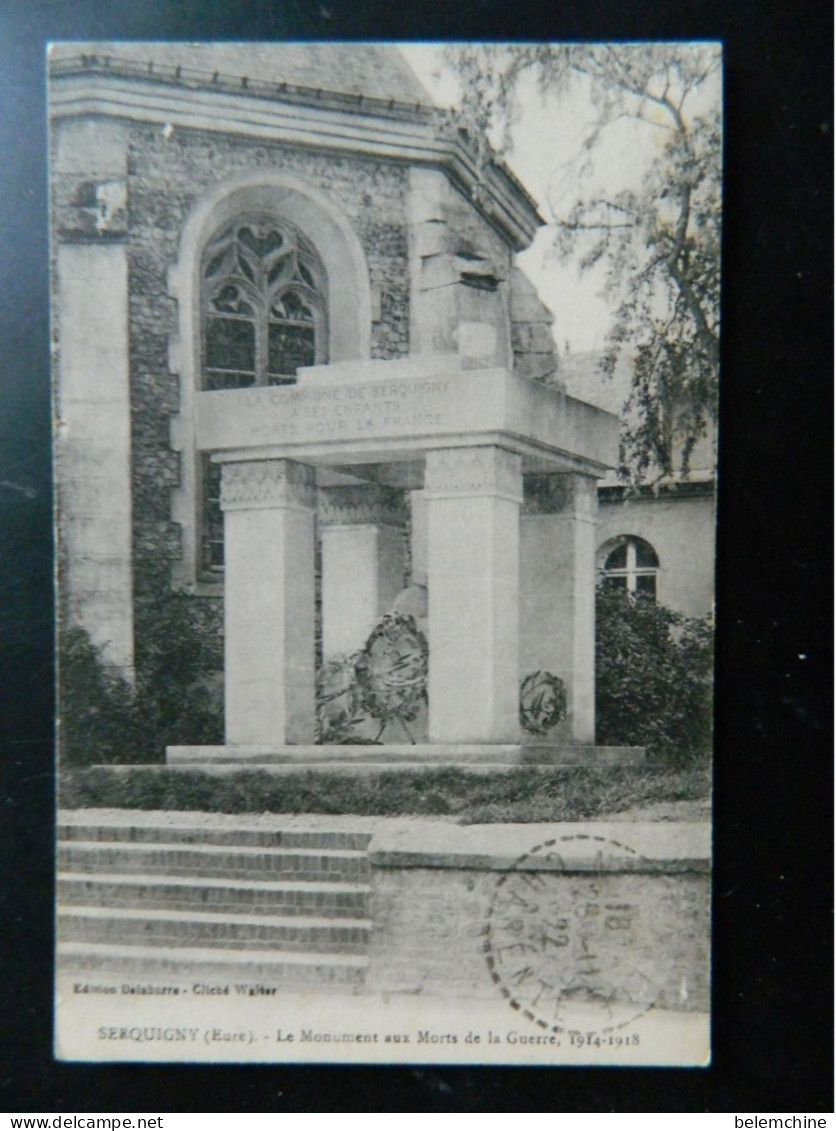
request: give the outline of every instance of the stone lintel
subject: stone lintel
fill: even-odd
[[[374,464],[421,460],[424,452],[438,449],[497,446],[524,456],[528,470],[576,471],[598,478],[618,461],[618,418],[553,389],[497,368],[481,370],[449,369],[444,372],[414,358],[406,366],[397,362],[347,363],[301,371],[297,386],[197,392],[195,396],[196,447],[225,461],[285,458],[312,464]]]
[[[224,511],[235,510],[281,508],[316,509],[315,469],[311,467],[291,460],[276,459],[228,463],[223,464],[221,495],[221,506]]]

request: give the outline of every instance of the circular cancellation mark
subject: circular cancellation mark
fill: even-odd
[[[648,1013],[661,993],[651,974],[652,963],[640,941],[646,936],[647,905],[641,890],[649,877],[635,873],[635,865],[644,859],[631,847],[602,837],[578,834],[547,840],[521,855],[497,882],[487,915],[485,953],[489,973],[510,1007],[542,1029],[552,1032],[608,1033],[623,1029]],[[590,849],[583,871],[567,865],[563,854],[570,851],[574,856],[578,848]],[[626,874],[616,862],[628,857],[633,865]]]

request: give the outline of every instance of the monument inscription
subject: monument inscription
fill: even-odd
[[[255,411],[258,415],[249,425],[250,441],[273,441],[418,432],[442,428],[451,408],[450,382],[448,378],[422,381],[390,381],[342,386],[253,389],[234,393],[242,409]]]
[[[400,362],[377,362],[374,376],[353,372],[343,380],[319,381],[317,369],[301,374],[298,385],[198,392],[195,401],[195,430],[198,449],[217,453],[269,446],[290,447],[289,457],[316,462],[332,444],[353,444],[354,450],[371,451],[355,442],[380,444],[375,457],[396,459],[423,448],[459,446],[465,436],[471,444],[496,444],[498,436],[506,450],[535,453],[566,470],[565,453],[591,470],[610,465],[617,442],[617,418],[552,389],[532,383],[501,369],[438,371],[437,359],[428,359],[423,371],[406,376],[377,376],[381,367],[399,369]]]

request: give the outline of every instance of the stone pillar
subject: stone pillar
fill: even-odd
[[[410,502],[411,570],[411,585],[427,586],[427,557],[428,553],[427,536],[427,509],[423,491],[414,490],[409,492]]]
[[[428,540],[429,633],[429,741],[448,743],[501,743],[519,740],[519,511],[522,498],[521,457],[495,446],[431,451],[427,453],[424,496],[427,508]]]
[[[319,518],[322,553],[322,588],[323,654],[325,659],[350,653],[363,645],[380,617],[389,610],[403,587],[405,559],[403,494],[395,489],[370,484],[319,489]]]
[[[594,478],[576,474],[550,474],[526,476],[526,496],[521,523],[521,582],[522,600],[520,646],[520,678],[534,670],[547,670],[560,677],[566,685],[569,715],[565,725],[551,732],[543,741],[569,740],[581,744],[595,743],[595,549],[597,522],[597,486]]]
[[[316,499],[313,468],[287,460],[266,460],[223,464],[221,503],[224,513],[225,561],[224,587],[226,744],[233,745],[274,745],[311,743],[314,739],[314,518]]]
[[[127,229],[127,127],[101,120],[95,122],[69,121],[56,124],[52,206],[56,282],[54,326],[60,347],[55,355],[56,397],[56,486],[60,559],[64,564],[62,596],[69,622],[85,627],[105,659],[131,681],[134,674],[132,492],[131,487],[131,415],[129,369]]]

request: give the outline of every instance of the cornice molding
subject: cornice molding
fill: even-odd
[[[80,72],[127,76],[143,81],[196,89],[208,89],[237,93],[246,92],[254,97],[288,102],[305,103],[367,111],[399,117],[408,116],[432,115],[435,108],[417,101],[406,101],[390,97],[383,98],[285,82],[274,82],[215,70],[152,61],[142,62],[116,54],[86,51],[49,60],[49,73],[52,78]]]
[[[50,65],[50,116],[54,121],[79,116],[100,116],[181,129],[220,132],[259,140],[440,167],[464,190],[473,204],[520,251],[528,247],[543,222],[534,200],[502,162],[493,162],[481,176],[473,148],[449,116],[423,105],[363,98],[298,87],[224,77],[213,82],[213,74],[175,68],[143,69],[140,65],[109,56],[106,65],[97,55],[57,60]]]
[[[626,503],[642,501],[666,501],[673,498],[682,499],[714,499],[716,486],[713,476],[708,472],[706,477],[687,479],[668,479],[653,485],[643,485],[631,487],[623,484],[614,484],[607,482],[598,482],[598,498],[601,503]]]

